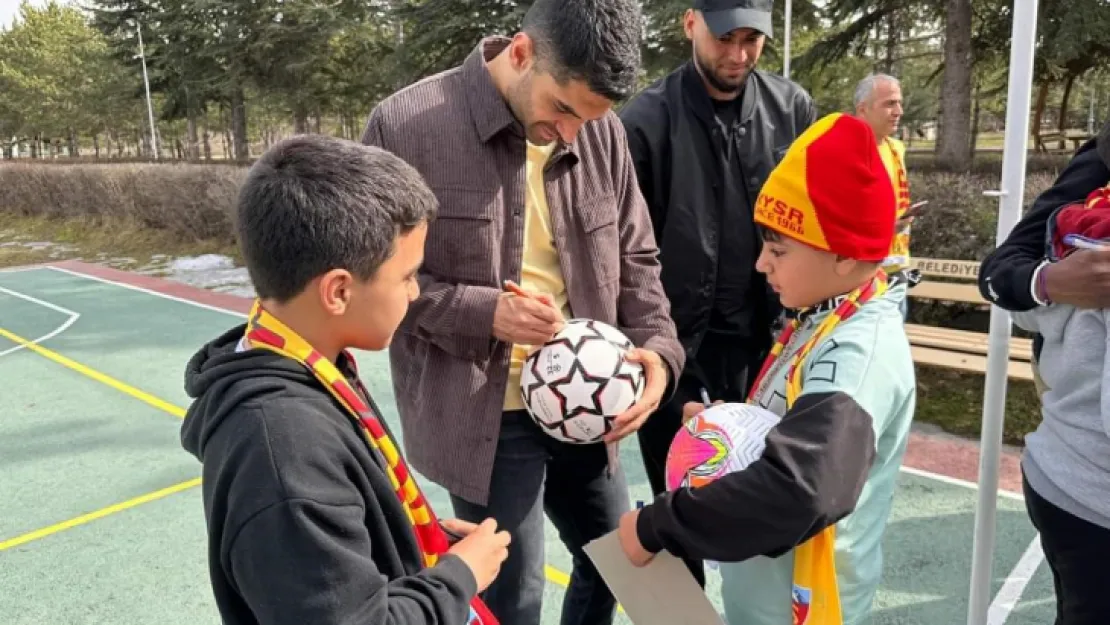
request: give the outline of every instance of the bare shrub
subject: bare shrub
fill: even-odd
[[[179,236],[192,239],[232,238],[231,218],[238,189],[246,174],[246,168],[224,165],[148,164],[43,165],[31,163],[5,163],[0,166],[0,211],[25,216],[42,216],[54,218],[103,217],[129,220],[150,228],[170,231]]]

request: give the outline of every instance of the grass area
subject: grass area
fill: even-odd
[[[133,222],[118,218],[54,218],[5,215],[0,231],[0,267],[6,267],[77,258],[90,262],[102,262],[115,258],[133,259],[133,267],[148,264],[154,256],[195,256],[208,253],[227,255],[241,265],[241,258],[234,243],[214,239],[186,240],[168,231],[145,228]],[[982,415],[983,376],[928,367],[918,367],[918,399],[915,421],[935,425],[949,433],[974,438],[978,437]],[[1006,444],[1021,445],[1025,434],[1033,430],[1040,420],[1039,403],[1032,383],[1010,381],[1004,436]],[[56,245],[31,248],[29,242],[48,242]]]
[[[153,256],[193,256],[207,253],[222,254],[242,262],[234,242],[214,239],[186,240],[168,231],[146,228],[130,220],[112,217],[53,218],[4,214],[0,232],[0,267],[7,267],[78,258],[91,262],[103,257],[117,258],[124,257],[133,259],[140,265],[148,263]],[[29,246],[33,242],[48,242],[56,245],[42,246]]]
[[[985,376],[938,368],[917,366],[918,392],[915,421],[935,425],[949,433],[978,439],[982,417]],[[1003,440],[1009,445],[1023,446],[1024,435],[1035,430],[1041,420],[1040,403],[1033,383],[1012,379],[1008,381]]]

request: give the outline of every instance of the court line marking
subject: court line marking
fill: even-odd
[[[1039,535],[1035,535],[1020,559],[1009,574],[988,608],[987,625],[1004,625],[1021,598],[1028,584],[1039,567],[1044,560],[1044,554],[1042,549]]]
[[[0,542],[0,552],[41,539],[66,530],[83,525],[104,517],[121,512],[195,487],[201,484],[201,478],[195,478],[149,493],[46,527]]]
[[[48,266],[44,268],[82,278],[136,291],[186,304],[208,310],[242,318],[248,317],[245,313],[207,304],[160,292],[143,287],[96,276],[56,266]]]
[[[20,266],[14,267],[0,268],[0,274],[9,273],[19,273],[31,271],[44,268],[44,265],[32,265],[28,266]]]
[[[54,266],[47,266],[45,268],[75,276],[144,293],[200,308],[242,318],[248,316],[243,313],[225,308],[205,304],[180,297],[125,283]],[[910,467],[903,466],[899,469],[906,473],[953,485],[975,490],[979,489],[978,484],[965,480]],[[549,565],[545,565],[545,577],[550,581],[564,587],[569,586],[569,575]],[[1014,500],[1024,501],[1022,495],[1001,489],[997,489],[998,496]],[[144,392],[133,389],[139,393]]]
[[[153,406],[180,418],[184,418],[186,411],[177,406],[66,357],[51,350],[35,344],[0,327],[0,335],[22,345],[55,362]],[[178,485],[82,516],[0,543],[0,551],[39,538],[151,501],[161,498],[175,489],[181,490],[199,484],[199,478]],[[545,565],[545,577],[556,584],[565,587],[569,585],[569,575],[549,565]]]
[[[52,331],[48,333],[30,341],[29,343],[38,344],[56,336],[70,327],[80,316],[80,314],[60,306],[51,303],[4,287],[0,287],[0,292],[28,301],[37,305],[48,308],[68,316],[67,321]],[[0,351],[0,357],[7,355],[26,348],[26,346],[18,344],[16,346]]]
[[[68,274],[77,277],[125,288],[204,309],[222,313],[246,319],[246,314],[226,308],[202,303],[123,282],[83,273],[65,268],[54,266],[45,266],[44,268]],[[965,480],[910,467],[903,466],[899,468],[904,472],[949,484],[978,490],[978,484]],[[999,495],[1013,500],[1024,501],[1023,497],[1019,494],[999,489]]]
[[[112,377],[42,346],[32,342],[1,327],[0,336],[25,347],[52,361],[93,379],[143,402],[180,418],[184,418],[185,410],[173,404],[127,384]]]

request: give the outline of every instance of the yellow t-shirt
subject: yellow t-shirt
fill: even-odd
[[[553,142],[546,146],[527,145],[524,241],[520,287],[530,292],[549,295],[566,318],[570,318],[568,299],[555,244],[544,186],[543,169],[555,146]],[[531,346],[514,345],[511,353],[509,375],[504,405],[504,410],[519,410],[524,408],[519,389],[520,372]]]
[[[879,152],[885,167],[889,175],[896,194],[896,200],[899,192],[899,177],[904,179],[907,174],[905,167],[905,148],[902,142],[893,138],[888,138],[879,145]],[[883,267],[887,273],[893,273],[904,269],[910,266],[910,233],[908,228],[896,231],[888,257],[883,261]],[[895,219],[901,219],[908,207],[908,202],[899,201]]]

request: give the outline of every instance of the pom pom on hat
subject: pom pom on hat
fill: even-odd
[[[896,201],[893,185],[879,153],[876,139],[870,125],[859,119],[845,114],[831,114],[817,121],[798,137],[763,186],[755,207],[755,222],[765,227],[818,249],[861,261],[880,262],[888,255],[895,231]]]

